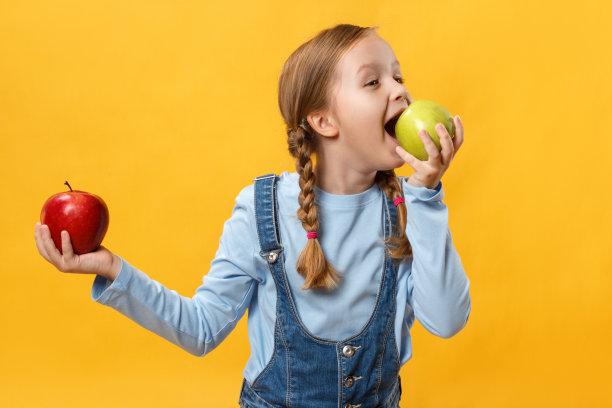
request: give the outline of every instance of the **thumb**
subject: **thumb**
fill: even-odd
[[[408,152],[400,146],[396,146],[396,152],[400,158],[406,162],[409,165],[416,171],[416,167],[421,165],[421,161],[417,158]]]

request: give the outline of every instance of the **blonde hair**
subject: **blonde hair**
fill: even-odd
[[[297,215],[306,232],[316,232],[319,227],[314,188],[316,180],[311,155],[317,151],[316,134],[309,124],[306,118],[309,113],[325,108],[329,101],[329,86],[336,67],[341,58],[350,47],[366,35],[374,32],[375,27],[362,27],[346,24],[342,24],[322,31],[291,54],[285,63],[280,76],[278,100],[281,113],[285,121],[287,129],[289,153],[296,158],[296,170],[299,175],[300,193],[298,197],[299,207]],[[322,287],[331,289],[337,286],[340,276],[325,256],[317,238],[310,238],[296,261],[297,272],[305,279],[303,289]],[[405,233],[407,213],[405,204],[401,203],[397,206],[398,214],[397,223],[393,229],[394,233],[384,242],[390,256],[398,264],[406,257],[412,254],[411,246]],[[402,187],[393,170],[376,172],[375,182],[391,201],[402,196]]]

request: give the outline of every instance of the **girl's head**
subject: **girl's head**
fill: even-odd
[[[375,181],[390,199],[401,197],[402,190],[393,170],[405,163],[394,151],[397,141],[385,131],[384,124],[404,110],[412,99],[402,84],[401,73],[391,47],[375,33],[374,28],[343,24],[323,31],[297,49],[286,61],[279,80],[279,106],[287,127],[289,151],[296,160],[296,169],[300,176],[300,188],[298,216],[306,232],[318,231],[318,223],[314,189],[316,179],[311,156],[325,149],[333,149],[334,160],[357,166],[364,172],[377,170]],[[324,256],[318,240],[309,239],[297,262],[297,270],[305,279],[304,288],[322,287],[333,288],[340,277]],[[391,257],[399,261],[412,253],[405,233],[406,211],[404,204],[399,204],[396,234],[386,242]],[[329,148],[326,141],[333,138],[338,142]]]

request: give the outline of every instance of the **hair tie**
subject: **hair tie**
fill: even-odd
[[[308,239],[317,238],[317,232],[309,232],[308,231],[307,236]]]
[[[394,205],[397,207],[399,203],[403,203],[406,201],[401,197],[396,197],[398,198],[394,199]]]

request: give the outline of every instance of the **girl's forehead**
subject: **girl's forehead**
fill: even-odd
[[[355,75],[363,69],[381,67],[389,67],[392,65],[399,65],[394,52],[390,45],[382,38],[374,33],[370,33],[359,40],[346,52],[338,63],[339,73],[343,73]]]

